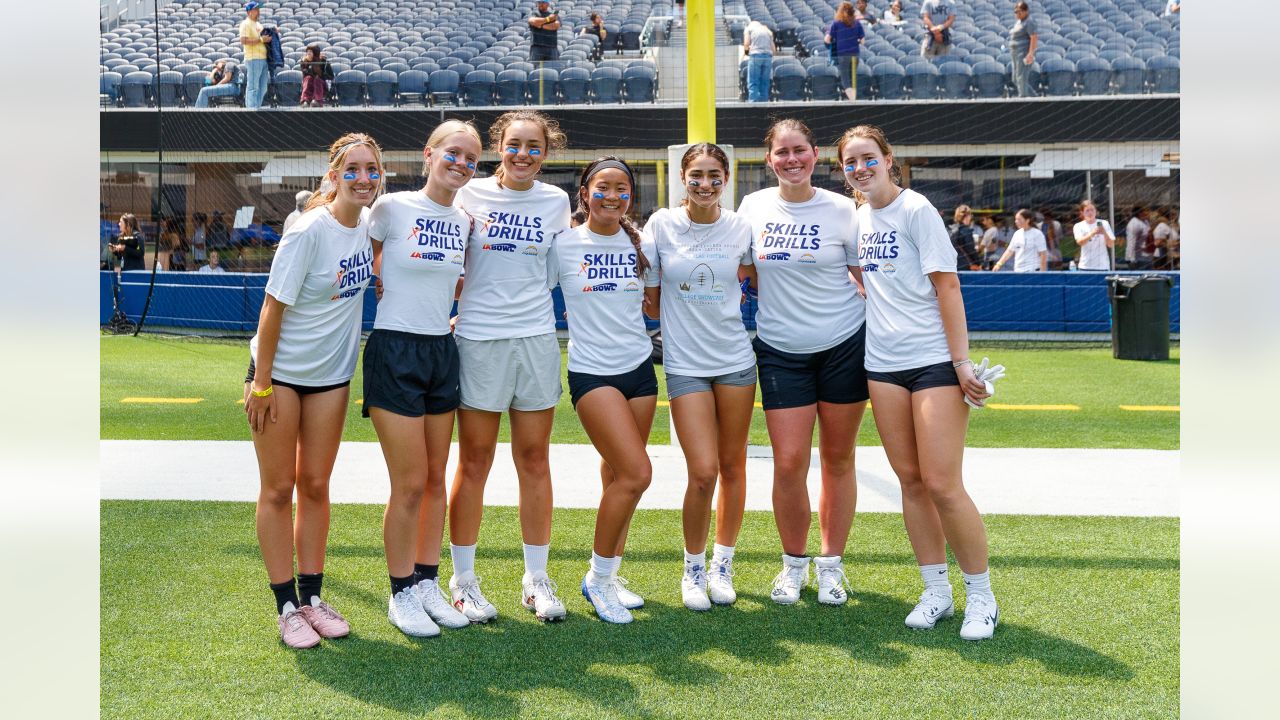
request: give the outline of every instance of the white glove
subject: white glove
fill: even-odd
[[[1005,376],[1005,369],[1003,365],[989,366],[989,358],[984,357],[981,362],[973,366],[974,372],[977,379],[985,384],[985,388],[989,396],[993,396],[995,391],[994,382]],[[969,406],[975,409],[981,409],[984,405],[978,405],[971,400],[968,395],[964,395],[963,399]]]

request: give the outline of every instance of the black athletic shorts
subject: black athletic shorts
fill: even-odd
[[[864,365],[865,341],[865,324],[848,338],[832,348],[812,353],[790,353],[772,347],[758,337],[753,340],[757,363],[764,410],[801,407],[819,402],[846,404],[868,400],[867,376]]]
[[[452,335],[427,335],[375,328],[366,341],[363,363],[364,396],[361,416],[369,417],[370,408],[377,407],[408,418],[452,412],[460,405],[460,364],[456,342]]]
[[[290,389],[301,395],[317,394],[349,386],[350,380],[343,382],[330,385],[320,386],[309,386],[280,381],[273,378],[271,382],[273,386],[278,386]],[[252,383],[255,375],[256,367],[254,359],[251,357],[246,376],[245,383]]]
[[[904,388],[913,393],[929,388],[960,385],[955,369],[950,361],[943,362],[912,369],[888,372],[866,371],[868,380],[896,385]]]
[[[613,375],[598,375],[568,370],[568,381],[572,403],[575,408],[581,398],[590,391],[602,387],[611,387],[616,389],[628,400],[641,397],[658,395],[658,384],[652,361],[647,358],[640,366],[623,374]]]

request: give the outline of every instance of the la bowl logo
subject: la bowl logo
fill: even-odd
[[[484,244],[482,249],[503,252],[515,252],[517,246],[513,243],[494,243],[492,244]]]
[[[786,252],[775,252],[773,253],[768,253],[759,255],[758,259],[766,261],[787,261],[790,257],[790,253]]]
[[[617,288],[617,283],[613,282],[608,282],[604,283],[600,283],[593,285],[583,287],[583,292],[604,292],[615,291]]]
[[[433,261],[445,261],[445,255],[440,252],[429,252],[425,253],[415,252],[411,254],[411,258]]]
[[[861,270],[864,272],[874,272],[879,269],[879,265],[875,263],[868,263],[861,266]]]

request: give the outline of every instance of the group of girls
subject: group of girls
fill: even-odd
[[[745,196],[736,214],[719,203],[731,173],[729,159],[714,143],[690,146],[680,164],[687,197],[680,207],[657,211],[642,233],[628,217],[638,200],[636,178],[626,161],[606,155],[582,169],[571,216],[567,194],[536,179],[549,153],[566,145],[555,121],[533,110],[502,114],[490,128],[490,147],[501,159],[492,177],[474,179],[483,141],[470,123],[447,120],[433,131],[423,152],[425,188],[383,195],[381,150],[367,134],[346,134],[330,148],[328,173],[300,220],[285,234],[273,262],[245,386],[245,405],[262,474],[256,526],[285,644],[302,649],[350,632],[346,619],[321,598],[329,513],[328,490],[359,350],[361,299],[372,282],[380,302],[365,349],[363,410],[378,434],[392,485],[384,519],[391,624],[417,637],[493,619],[498,612],[482,593],[475,560],[485,485],[494,457],[502,412],[509,416],[525,567],[519,602],[543,621],[561,620],[567,612],[547,571],[553,507],[549,447],[554,410],[561,396],[560,359],[550,289],[562,286],[569,329],[568,380],[572,405],[600,457],[602,492],[582,594],[602,621],[627,624],[644,601],[619,574],[629,525],[653,472],[646,449],[659,393],[643,314],[662,319],[668,398],[689,474],[683,509],[683,603],[694,611],[735,602],[733,553],[745,508],[747,438],[758,378],[774,457],[773,506],[784,554],[770,597],[779,605],[795,604],[809,581],[810,502],[806,485],[814,426],[819,426],[821,552],[812,558],[820,604],[845,604],[849,587],[842,561],[855,510],[854,448],[868,397],[890,462],[901,480],[905,522],[925,586],[905,624],[925,629],[954,612],[944,549],[949,542],[963,571],[967,599],[961,637],[990,638],[999,617],[987,574],[986,531],[960,474],[969,400],[979,407],[989,392],[967,357],[967,334],[952,245],[937,213],[924,197],[898,186],[892,150],[878,128],[863,125],[847,131],[835,148],[860,207],[847,197],[812,186],[819,145],[803,122],[780,119],[765,136],[766,160],[779,185]],[[758,297],[757,338],[749,339],[738,309],[745,295]],[[445,594],[438,577],[446,510],[453,572]],[[445,471],[456,414],[460,459],[446,503]],[[707,560],[711,505],[718,485],[714,546]],[[458,298],[456,328],[449,312]]]

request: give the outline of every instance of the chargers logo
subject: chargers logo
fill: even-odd
[[[491,244],[484,244],[482,249],[503,252],[515,252],[517,246],[513,243],[495,243]]]
[[[537,256],[538,254],[537,250],[535,246],[530,245],[526,247],[522,254],[533,256]]]
[[[809,253],[805,253],[799,257],[799,262],[803,263],[807,263],[811,264],[816,262],[814,256]]]
[[[869,263],[861,266],[861,270],[864,272],[874,272],[879,269],[879,265],[875,263]]]
[[[611,282],[607,282],[584,287],[582,292],[602,292],[615,291],[617,288],[617,283]]]
[[[414,259],[420,259],[443,262],[445,259],[445,255],[440,252],[429,252],[425,253],[417,252],[413,252],[410,257]]]
[[[637,283],[633,281],[627,283],[623,291],[630,292],[635,292],[639,291],[639,287]]]
[[[455,254],[451,260],[452,264],[459,265],[463,265],[464,261],[463,255],[459,254]]]
[[[786,252],[776,252],[772,253],[762,254],[757,258],[761,260],[785,261],[790,259],[790,253]]]
[[[891,263],[885,262],[881,267],[881,271],[884,275],[889,276],[893,276],[896,272],[896,267]]]

